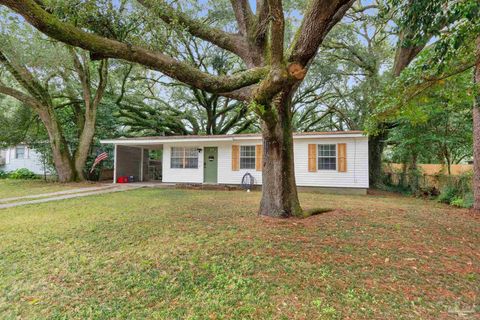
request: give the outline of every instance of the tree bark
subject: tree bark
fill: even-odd
[[[49,103],[49,99],[45,97],[42,99],[36,99],[20,91],[0,85],[0,93],[8,95],[31,107],[38,115],[47,130],[52,151],[52,154],[55,167],[60,182],[76,181],[76,176],[73,164],[66,140],[63,134],[61,127],[55,114],[54,108]],[[17,75],[19,82],[30,88],[22,79],[19,72],[15,73],[15,69],[11,68],[14,75]],[[43,105],[41,100],[45,101],[47,105]],[[8,62],[5,58],[2,62],[6,63]],[[7,66],[12,66],[11,64]]]
[[[382,176],[383,172],[382,163],[382,159],[383,151],[385,146],[385,142],[384,142],[387,137],[387,130],[382,130],[378,135],[374,136],[369,136],[369,175],[370,187],[378,187],[382,185]]]
[[[474,166],[473,188],[474,196],[474,204],[473,209],[478,213],[480,213],[480,91],[479,87],[480,83],[480,36],[478,36],[476,43],[476,62],[474,74],[474,94],[473,117],[473,144]]]
[[[38,112],[39,116],[44,124],[49,136],[53,159],[59,182],[64,182],[77,181],[78,179],[75,171],[73,162],[69,151],[67,142],[62,132],[62,130],[53,111],[46,108]]]
[[[85,176],[84,171],[85,165],[90,149],[95,132],[96,113],[92,115],[85,115],[90,119],[86,119],[82,132],[79,139],[79,144],[75,153],[75,158],[74,160],[77,179],[82,181],[85,180]]]
[[[262,121],[263,153],[262,186],[262,196],[259,213],[261,215],[277,217],[302,216],[302,211],[299,201],[297,191],[294,170],[293,137],[291,115],[291,93],[282,93],[278,101],[274,102],[276,113],[279,119],[273,124]]]
[[[108,67],[107,60],[102,60],[98,69],[99,79],[99,83],[95,95],[92,100],[91,93],[92,91],[88,63],[86,58],[81,62],[74,49],[72,47],[71,51],[74,64],[82,84],[83,97],[85,105],[85,110],[83,120],[83,126],[79,128],[80,130],[79,143],[74,155],[74,165],[77,180],[85,181],[85,176],[84,171],[85,165],[95,133],[97,113],[98,107],[103,97],[107,83]]]

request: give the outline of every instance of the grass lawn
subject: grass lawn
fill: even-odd
[[[42,180],[18,180],[4,179],[0,181],[0,199],[7,198],[31,195],[54,192],[84,187],[95,186],[88,183],[79,183],[63,184],[52,182],[45,182]]]
[[[458,310],[466,311],[466,318],[478,318],[480,309],[480,220],[465,210],[455,209],[430,201],[389,195],[361,196],[322,195],[310,193],[299,194],[304,208],[329,207],[337,210],[301,220],[274,220],[255,216],[261,193],[205,191],[162,189],[141,189],[131,191],[0,210],[0,319],[52,318],[57,319],[83,318],[100,319],[114,318],[203,319],[459,319]]]

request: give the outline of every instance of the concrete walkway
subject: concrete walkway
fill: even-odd
[[[18,200],[35,198],[35,200],[31,200],[0,204],[0,209],[8,208],[26,205],[43,203],[47,202],[56,201],[81,197],[117,192],[132,190],[144,187],[145,186],[133,184],[123,184],[121,185],[106,185],[99,187],[93,187],[81,188],[69,190],[43,194],[31,195],[20,197],[8,198],[0,199],[0,203]]]
[[[114,187],[114,185],[101,185],[103,186],[91,187],[87,187],[71,189],[49,193],[37,194],[22,196],[7,198],[2,198],[0,199],[0,203],[10,202],[19,200],[41,198],[50,197],[67,194],[72,194],[85,192],[90,191],[102,190]]]

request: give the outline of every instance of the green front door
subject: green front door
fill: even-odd
[[[218,148],[216,147],[205,147],[204,150],[204,183],[217,183],[217,176],[218,156]]]

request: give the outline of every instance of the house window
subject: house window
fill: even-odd
[[[322,145],[318,145],[318,166],[319,170],[336,170],[336,161],[337,163],[336,154],[336,145],[334,144],[320,144]]]
[[[15,149],[15,158],[18,159],[24,159],[25,157],[25,146],[17,146]]]
[[[255,146],[240,146],[240,169],[255,169],[256,157],[256,150]]]
[[[171,147],[171,168],[198,168],[198,149],[194,147]]]

